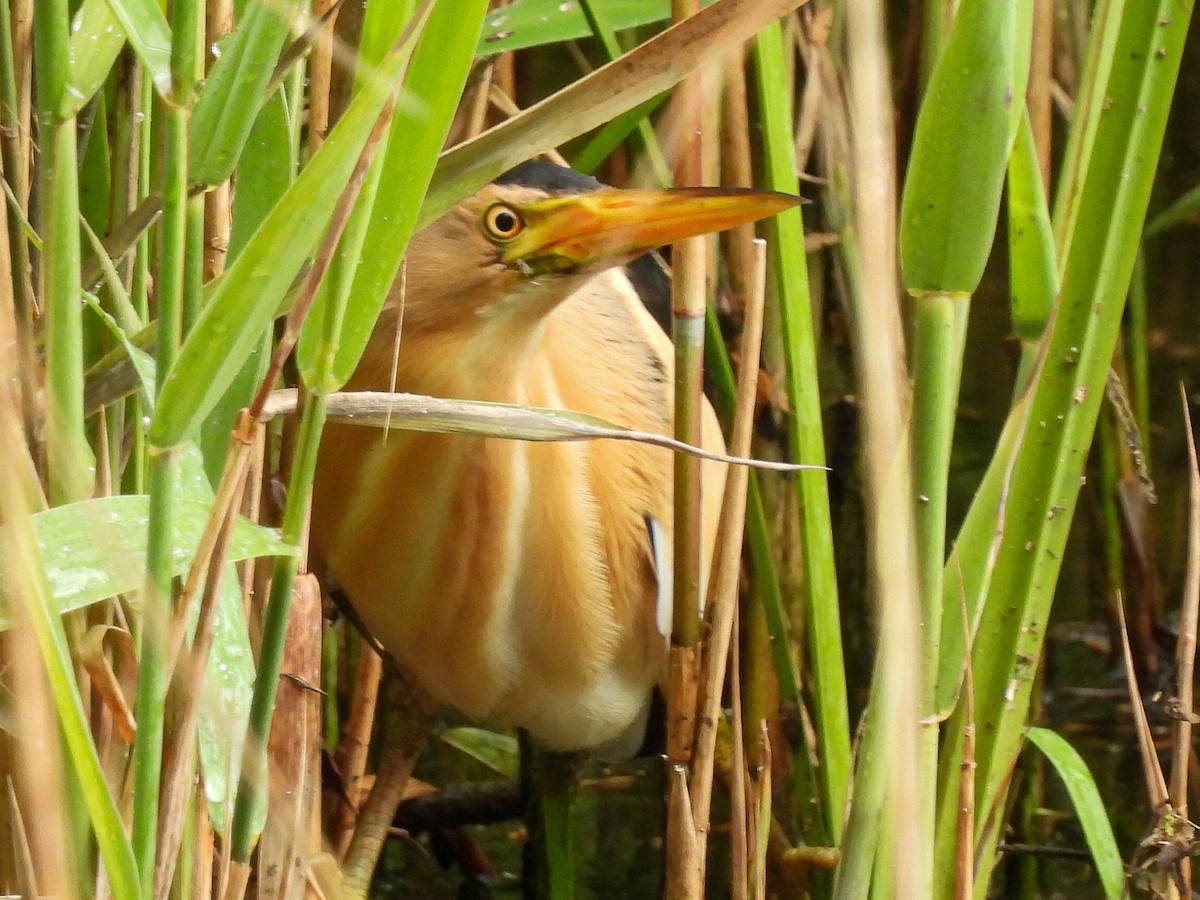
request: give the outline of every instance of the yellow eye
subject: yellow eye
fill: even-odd
[[[518,212],[511,207],[503,203],[495,203],[484,212],[483,219],[484,228],[491,239],[498,241],[507,241],[516,237],[524,227],[524,223]]]

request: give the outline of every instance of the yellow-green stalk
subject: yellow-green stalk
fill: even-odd
[[[152,447],[149,456],[150,507],[145,582],[142,594],[142,620],[139,632],[138,682],[134,708],[138,729],[133,749],[134,808],[132,838],[143,895],[152,896],[155,872],[165,705],[168,683],[165,654],[168,625],[172,604],[171,538],[179,477],[176,447]],[[203,5],[197,0],[177,0],[172,9],[171,95],[164,111],[164,140],[162,170],[163,213],[157,278],[158,324],[156,369],[158,394],[172,369],[182,337],[182,316],[187,248],[188,133],[197,66],[197,50],[203,31]]]
[[[903,283],[914,304],[912,449],[922,638],[921,649],[922,738],[919,751],[918,784],[936,784],[938,742],[935,689],[940,649],[948,476],[970,297],[977,287],[994,242],[1003,184],[1027,82],[1032,0],[962,0],[943,50],[932,70],[918,116],[901,206],[900,253]],[[936,798],[928,788],[921,794],[914,850],[924,855],[932,854]],[[924,877],[932,880],[932,868],[923,867]]]

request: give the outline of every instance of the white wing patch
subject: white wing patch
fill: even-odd
[[[656,626],[663,637],[670,637],[673,618],[673,564],[670,544],[659,521],[652,516],[646,515],[645,520],[650,539],[652,559],[657,582],[657,591],[655,605]]]

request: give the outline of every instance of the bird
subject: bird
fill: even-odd
[[[625,441],[533,443],[489,437],[431,434],[330,423],[322,439],[312,501],[311,546],[370,634],[428,696],[483,724],[525,729],[541,747],[553,752],[596,751],[628,756],[640,743],[653,690],[665,675],[672,602],[672,451]],[[405,391],[438,397],[572,410],[642,431],[672,433],[674,351],[664,328],[670,298],[652,314],[645,301],[667,283],[646,252],[681,239],[758,220],[800,202],[790,195],[746,189],[684,188],[661,190],[617,189],[565,167],[533,159],[510,170],[412,237],[403,268],[346,391]],[[702,554],[707,571],[724,479],[724,464],[706,461],[703,465]],[[715,413],[704,400],[700,444],[718,453],[725,449]]]

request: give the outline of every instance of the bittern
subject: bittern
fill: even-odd
[[[313,508],[313,545],[370,633],[432,697],[481,722],[525,728],[548,750],[636,749],[653,687],[664,671],[671,614],[672,460],[668,450],[631,442],[541,443],[330,425],[322,444]],[[790,196],[765,192],[709,189],[619,190],[562,167],[530,161],[509,172],[412,237],[405,269],[347,390],[397,391],[579,411],[640,430],[671,434],[673,357],[672,344],[621,267],[654,247],[763,218],[798,202]],[[711,551],[724,476],[722,463],[703,464],[705,565]],[[723,449],[716,417],[705,401],[701,442],[711,449]]]

